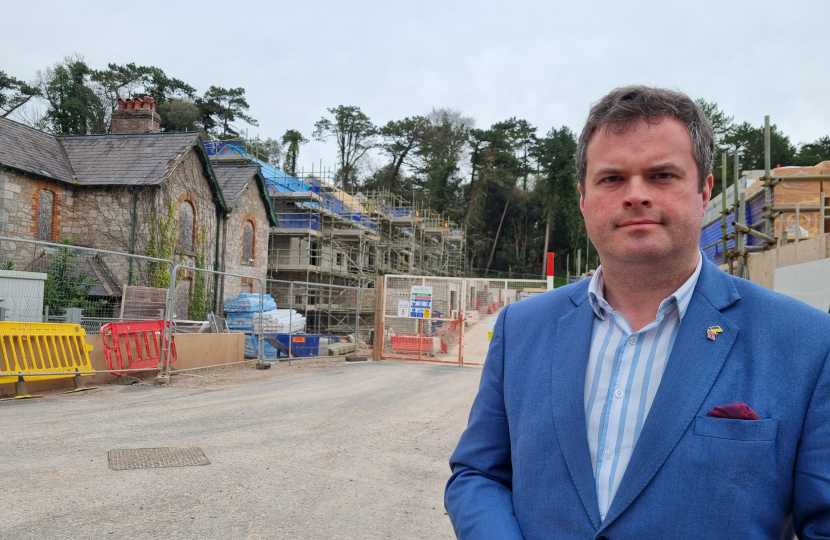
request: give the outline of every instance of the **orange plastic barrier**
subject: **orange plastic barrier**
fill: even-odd
[[[160,345],[162,339],[164,320],[151,321],[110,323],[103,326],[100,331],[103,341],[104,353],[109,370],[114,370],[116,374],[121,375],[140,369],[160,367],[162,347]],[[170,364],[176,363],[177,359],[175,340],[171,340],[170,347]]]
[[[420,337],[420,345],[418,336],[390,336],[390,339],[394,353],[415,354],[421,353],[427,355],[431,355],[437,352],[440,344],[436,348],[436,338],[432,337]]]

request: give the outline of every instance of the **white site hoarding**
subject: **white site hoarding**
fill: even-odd
[[[774,290],[778,292],[802,301],[826,313],[830,310],[830,259],[819,260],[775,269],[774,274]]]

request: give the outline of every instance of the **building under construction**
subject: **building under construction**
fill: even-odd
[[[259,164],[267,185],[271,201],[279,223],[270,230],[268,277],[280,280],[363,287],[374,286],[377,275],[392,274],[447,276],[462,276],[465,266],[464,230],[433,210],[384,190],[348,194],[334,185],[330,173],[301,173],[293,177],[257,158],[250,141],[219,141],[206,143],[210,159],[221,162],[247,161]]]
[[[211,160],[219,162],[247,161],[259,164],[278,223],[270,229],[269,241],[267,290],[281,306],[297,308],[307,317],[309,327],[321,326],[331,331],[345,331],[356,326],[366,329],[371,323],[376,305],[374,290],[377,276],[384,274],[446,276],[462,276],[465,268],[465,241],[463,229],[429,208],[385,190],[349,194],[335,186],[330,173],[313,172],[290,175],[259,159],[256,154],[257,141],[214,141],[205,144]]]

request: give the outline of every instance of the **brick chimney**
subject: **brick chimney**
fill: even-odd
[[[156,103],[150,96],[146,96],[142,99],[137,97],[131,100],[118,99],[118,109],[112,112],[111,133],[159,133],[161,117],[156,111]]]

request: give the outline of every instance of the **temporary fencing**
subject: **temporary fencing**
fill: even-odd
[[[269,359],[273,355],[291,358],[325,356],[333,353],[340,354],[355,351],[361,341],[366,341],[372,328],[374,312],[373,294],[367,294],[366,289],[338,285],[268,279],[265,283],[265,293],[274,299],[279,306],[287,307],[286,319],[288,323],[288,332],[267,332],[264,341],[270,346],[265,349],[265,357]]]
[[[143,371],[160,371],[163,377],[168,376],[178,356],[173,336],[184,333],[240,332],[245,334],[246,356],[259,361],[354,352],[359,342],[371,341],[376,296],[374,290],[342,285],[270,280],[255,276],[214,270],[209,261],[206,268],[183,264],[176,265],[169,260],[81,246],[0,236],[0,320],[37,323],[52,323],[51,328],[81,328],[87,334],[102,334],[107,369],[94,369],[88,362],[76,370],[82,374],[107,373],[118,375]],[[13,351],[9,349],[9,371],[1,382],[15,382],[18,376]],[[221,359],[206,365],[203,357],[197,364],[202,367],[238,362]],[[74,368],[60,375],[70,377],[76,372]],[[51,365],[47,356],[44,365]]]
[[[76,387],[81,389],[80,376],[93,374],[88,352],[92,349],[85,341],[85,331],[79,325],[67,324],[1,322],[0,327],[0,348],[2,348],[2,364],[0,368],[0,384],[16,382],[18,397],[31,397],[26,390],[25,381],[31,381],[76,377]]]
[[[101,332],[105,357],[108,369],[118,375],[122,375],[144,369],[158,367],[161,363],[161,352],[166,344],[162,344],[164,320],[152,321],[108,323],[101,328]],[[171,340],[169,345],[170,351],[170,364],[176,363],[177,357],[175,343]]]
[[[498,313],[505,305],[546,291],[545,280],[497,280],[472,278],[416,277],[386,275],[384,280],[381,334],[381,358],[475,365],[483,364],[489,345],[488,333]],[[423,311],[425,300],[430,305],[428,312]]]
[[[245,358],[255,358],[260,363],[263,359],[263,345],[262,336],[264,304],[267,298],[263,295],[263,278],[184,265],[175,265],[173,269],[168,290],[164,324],[162,328],[162,377],[169,377],[174,355],[173,333],[208,333],[213,330],[209,319],[223,313],[228,314],[225,323],[230,331],[245,334]],[[210,365],[225,365],[237,362],[216,362]]]
[[[164,304],[147,304],[140,295],[128,294],[132,289],[150,289],[165,295],[173,264],[168,260],[107,250],[82,247],[64,243],[55,243],[0,236],[0,319],[23,322],[66,322],[81,325],[87,332],[97,333],[104,324],[121,320],[160,319]]]
[[[460,364],[464,363],[462,340],[464,329],[463,323],[464,289],[465,278],[417,277],[386,275],[384,280],[381,334],[380,344],[382,348],[381,357],[391,359],[414,360]],[[414,291],[413,287],[427,287],[431,298],[429,312],[424,312],[422,317],[413,317],[413,301]]]

